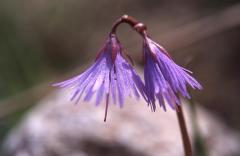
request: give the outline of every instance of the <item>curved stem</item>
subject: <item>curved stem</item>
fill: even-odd
[[[129,24],[130,26],[136,30],[139,34],[143,36],[145,33],[146,35],[146,29],[147,29],[145,25],[137,20],[133,17],[128,15],[123,15],[122,17],[115,21],[115,23],[113,25],[109,34],[111,37],[111,35],[115,35],[116,33],[117,28],[120,24],[125,23]]]
[[[114,35],[116,35],[116,31],[119,25],[123,23],[127,23],[128,24],[136,31],[145,39],[146,39],[147,35],[147,31],[146,33],[147,28],[144,24],[138,21],[134,18],[130,16],[126,15],[123,15],[122,17],[115,21],[115,22],[113,25],[109,34],[111,38]],[[181,132],[182,138],[185,154],[185,156],[192,156],[192,149],[186,126],[185,120],[184,119],[184,115],[181,106],[178,106],[177,104],[177,115],[180,128]],[[106,112],[107,112],[108,104],[108,100],[106,104]],[[106,121],[106,119],[107,113],[105,113],[105,117],[104,121]]]

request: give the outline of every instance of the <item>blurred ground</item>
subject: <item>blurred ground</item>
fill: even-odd
[[[6,0],[0,0],[0,7],[0,125],[0,143],[10,129],[15,126],[26,111],[31,110],[32,106],[51,90],[50,84],[81,72],[93,59],[96,53],[104,41],[113,21],[122,15],[126,13],[135,17],[147,24],[149,32],[153,39],[164,45],[179,64],[188,66],[188,68],[194,72],[194,76],[201,81],[205,89],[201,92],[194,93],[194,99],[224,120],[227,125],[240,131],[240,125],[238,119],[240,118],[238,97],[239,97],[240,76],[239,72],[240,56],[239,52],[240,48],[239,42],[240,28],[240,3],[236,0],[215,0],[211,1],[203,0],[197,0],[193,1],[187,0],[178,1],[156,0],[147,1],[141,0],[128,0],[117,1],[103,0],[98,2],[94,2],[85,0],[62,0],[58,1],[36,0],[24,0],[20,1],[14,0],[10,1]],[[141,38],[137,35],[124,24],[119,30],[119,36],[121,41],[125,46],[136,61],[136,63],[142,64],[141,55]]]

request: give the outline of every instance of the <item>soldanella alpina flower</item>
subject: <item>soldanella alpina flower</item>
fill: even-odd
[[[137,99],[142,96],[145,100],[146,98],[145,88],[141,79],[133,68],[128,62],[125,58],[122,50],[122,46],[115,35],[111,34],[104,46],[98,54],[96,59],[93,65],[88,69],[80,75],[63,82],[55,84],[55,86],[71,88],[72,90],[72,95],[71,99],[78,102],[82,97],[84,101],[88,101],[92,99],[95,94],[96,98],[96,105],[99,105],[104,98],[106,103],[105,116],[104,121],[106,121],[108,105],[110,98],[113,103],[117,103],[121,108],[124,103],[124,99],[128,96],[136,97]]]
[[[74,100],[78,103],[81,98],[85,101],[90,101],[95,95],[96,99],[96,105],[99,105],[104,98],[106,104],[104,121],[106,121],[108,107],[110,102],[117,104],[122,107],[124,103],[124,99],[128,96],[132,96],[138,99],[138,98],[143,97],[154,112],[156,109],[156,100],[159,104],[166,111],[166,103],[172,108],[177,110],[176,112],[182,137],[183,145],[186,156],[192,156],[192,152],[191,143],[188,134],[179,96],[180,95],[187,98],[190,98],[187,87],[189,86],[195,89],[202,89],[202,86],[191,76],[192,72],[176,64],[164,48],[149,38],[147,34],[147,28],[144,24],[139,22],[134,18],[128,15],[124,15],[114,23],[110,31],[109,36],[103,48],[100,50],[94,63],[91,67],[81,74],[75,77],[63,82],[54,85],[65,88],[70,88],[72,91],[72,100]],[[116,36],[116,30],[121,23],[127,23],[143,37],[143,47],[144,69],[144,75],[145,85],[131,65],[125,58],[122,50],[122,46]]]
[[[187,85],[191,86],[194,89],[202,89],[202,86],[190,75],[192,72],[176,64],[172,59],[166,50],[161,46],[149,38],[145,32],[144,37],[144,41],[143,45],[144,57],[145,61],[144,74],[146,90],[149,100],[151,106],[155,112],[156,106],[156,100],[158,100],[160,105],[166,111],[165,100],[173,109],[177,109],[176,105],[180,105],[180,100],[178,94],[182,95],[183,97],[190,98],[190,96],[187,89]]]
[[[188,85],[194,89],[200,89],[203,87],[189,74],[193,73],[176,64],[172,59],[164,48],[149,38],[146,31],[147,29],[145,25],[132,17],[127,15],[124,15],[116,21],[113,25],[108,38],[103,48],[100,50],[94,63],[91,67],[81,74],[75,77],[60,83],[54,85],[65,88],[70,88],[72,92],[71,100],[74,100],[78,103],[81,98],[85,101],[89,101],[95,97],[96,105],[99,105],[104,99],[106,103],[105,116],[104,120],[106,120],[107,113],[109,102],[118,104],[121,108],[124,105],[124,100],[127,96],[131,96],[137,98],[143,97],[151,107],[154,112],[156,109],[156,100],[159,104],[166,111],[166,102],[172,109],[177,109],[180,104],[180,100],[178,95],[182,95],[183,97],[190,98],[187,88]],[[117,27],[122,23],[127,23],[139,33],[143,37],[144,43],[143,41],[144,70],[144,75],[145,85],[129,62],[125,59],[127,55],[123,55],[122,46],[117,38],[116,33]]]

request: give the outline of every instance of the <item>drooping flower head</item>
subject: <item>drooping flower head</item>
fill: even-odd
[[[146,100],[146,95],[144,85],[141,79],[133,68],[128,62],[125,58],[122,50],[122,46],[115,35],[113,33],[107,40],[104,46],[98,54],[94,63],[91,67],[81,74],[77,76],[63,82],[55,84],[55,86],[71,88],[72,90],[72,96],[71,100],[76,100],[76,102],[80,102],[79,101],[82,97],[84,101],[88,101],[92,99],[95,94],[96,96],[96,105],[99,105],[104,98],[106,102],[105,116],[104,121],[106,121],[107,112],[110,96],[113,103],[115,103],[122,107],[126,96],[132,96],[138,98],[142,96]]]
[[[176,109],[180,103],[179,94],[187,98],[190,98],[187,88],[188,85],[195,89],[202,89],[201,85],[191,76],[190,77],[191,72],[176,64],[171,58],[164,48],[159,45],[148,37],[146,32],[147,28],[144,24],[139,22],[134,18],[128,15],[124,15],[117,20],[113,25],[108,38],[104,46],[99,52],[93,65],[83,73],[66,81],[55,84],[55,86],[72,89],[72,96],[71,100],[74,100],[78,103],[80,99],[88,101],[96,97],[96,105],[99,105],[105,98],[106,105],[104,122],[106,120],[109,101],[110,100],[121,107],[123,106],[124,100],[127,96],[133,96],[137,98],[143,97],[151,107],[154,112],[156,109],[156,100],[159,101],[160,106],[166,111],[165,101],[174,109]],[[122,23],[127,23],[143,37],[144,41],[143,48],[145,64],[144,69],[144,74],[145,86],[141,79],[128,61],[123,53],[121,45],[116,36],[117,27]]]
[[[180,104],[180,100],[178,94],[182,95],[183,97],[190,98],[190,96],[187,89],[187,85],[191,86],[194,89],[202,89],[202,86],[190,75],[192,72],[176,64],[165,49],[145,35],[144,36],[144,40],[143,47],[145,64],[144,71],[144,75],[146,91],[149,99],[149,102],[154,112],[156,108],[156,101],[157,99],[161,107],[166,111],[165,100],[171,108],[176,109],[176,106]]]

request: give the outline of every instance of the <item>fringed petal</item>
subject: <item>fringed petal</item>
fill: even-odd
[[[165,99],[171,108],[176,109],[176,104],[180,104],[180,100],[177,95],[179,93],[186,98],[190,98],[190,96],[187,89],[187,85],[191,86],[194,89],[202,89],[202,86],[190,75],[192,72],[182,67],[177,65],[171,58],[165,49],[159,45],[155,42],[148,38],[144,42],[145,70],[144,68],[146,90],[148,94],[150,103],[155,107],[155,100],[158,99],[160,105],[166,110],[164,100]]]

